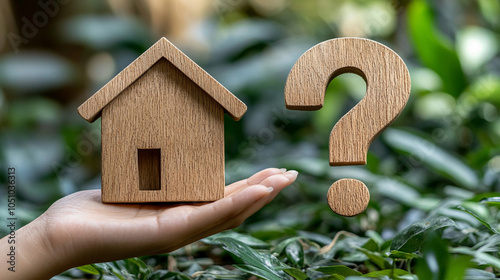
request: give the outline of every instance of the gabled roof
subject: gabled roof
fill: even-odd
[[[102,110],[130,85],[134,82],[161,58],[165,58],[182,72],[221,105],[230,116],[235,120],[239,120],[246,111],[247,106],[222,85],[164,37],[163,37],[146,51],[99,90],[82,104],[78,109],[79,114],[87,121],[92,122],[99,118]]]

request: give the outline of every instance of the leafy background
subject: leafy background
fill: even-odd
[[[239,123],[226,118],[226,183],[236,181],[266,167],[283,167],[300,171],[299,179],[275,200],[236,229],[202,240],[170,254],[144,257],[72,269],[54,279],[359,279],[369,277],[381,279],[496,279],[500,272],[498,212],[500,204],[500,120],[497,115],[500,102],[500,3],[496,0],[391,1],[379,0],[332,1],[324,0],[290,0],[102,1],[60,1],[58,11],[23,36],[23,29],[42,8],[37,1],[3,1],[0,5],[0,170],[16,167],[18,183],[18,218],[24,223],[29,223],[59,198],[75,191],[100,187],[100,123],[88,124],[76,114],[76,108],[161,36],[166,36],[248,105],[248,112]],[[386,44],[403,58],[412,74],[412,95],[404,113],[371,145],[367,166],[329,167],[328,162],[328,135],[335,122],[362,98],[365,88],[363,80],[356,75],[345,74],[332,81],[327,90],[324,109],[312,112],[289,111],[284,108],[283,90],[288,71],[303,52],[320,41],[343,36],[365,37]],[[372,199],[366,211],[355,218],[343,218],[332,213],[326,202],[326,190],[335,180],[349,177],[360,179],[368,185]],[[6,172],[0,172],[0,179],[5,187]],[[7,211],[0,211],[0,220],[6,220]],[[6,200],[1,199],[0,209],[7,209]],[[5,197],[7,188],[1,187],[0,196]],[[5,227],[0,227],[1,236],[7,234]]]

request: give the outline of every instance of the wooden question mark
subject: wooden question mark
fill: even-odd
[[[287,109],[310,111],[319,109],[323,107],[326,89],[331,80],[342,73],[356,73],[366,81],[366,95],[360,102],[339,120],[333,128],[330,137],[329,143],[330,165],[333,166],[366,164],[366,157],[370,145],[377,136],[396,119],[407,103],[410,93],[410,77],[406,66],[401,58],[393,51],[387,47],[372,40],[357,38],[341,38],[324,41],[312,47],[301,56],[292,68],[287,79],[285,89],[285,101]],[[363,182],[353,179],[341,179],[332,184],[327,195],[329,207],[336,213],[345,216],[354,216],[364,211],[368,204],[370,197],[368,189]]]

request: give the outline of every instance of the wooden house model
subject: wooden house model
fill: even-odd
[[[85,120],[92,122],[101,117],[102,131],[102,202],[114,203],[202,201],[213,201],[224,197],[224,112],[236,120],[240,119],[246,111],[246,105],[242,102],[165,38],[162,38],[80,106],[77,111]]]

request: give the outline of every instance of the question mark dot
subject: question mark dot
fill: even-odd
[[[355,179],[341,179],[332,184],[328,191],[327,200],[330,207],[334,212],[340,215],[348,217],[356,216],[364,211],[368,205],[370,198],[369,190],[363,182]]]

